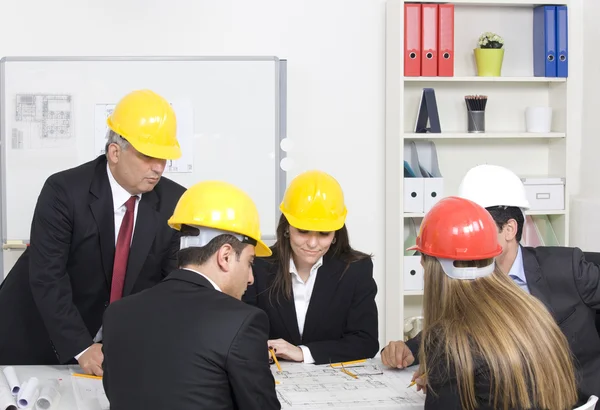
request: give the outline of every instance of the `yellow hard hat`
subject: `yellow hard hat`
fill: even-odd
[[[205,227],[234,234],[238,234],[250,239],[249,243],[256,242],[255,247],[256,256],[269,256],[273,253],[268,246],[261,240],[259,213],[253,200],[243,191],[230,183],[219,181],[205,181],[196,184],[186,190],[179,200],[172,216],[168,221],[169,226],[179,231],[182,224],[198,227]]]
[[[326,232],[335,231],[343,227],[347,213],[342,189],[337,180],[325,172],[313,170],[302,173],[292,180],[285,193],[283,200],[280,205],[280,209],[292,227],[302,230]]]
[[[128,141],[137,151],[150,157],[169,160],[181,158],[181,150],[176,137],[177,128],[176,115],[169,102],[159,95],[149,90],[136,90],[127,95],[120,100],[107,120],[108,127]]]

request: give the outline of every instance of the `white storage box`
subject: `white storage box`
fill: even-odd
[[[404,285],[403,287],[405,291],[422,291],[424,288],[424,270],[421,264],[421,258],[420,254],[415,256],[404,256]]]
[[[565,179],[558,177],[525,177],[521,179],[525,187],[528,200],[530,204],[530,210],[534,211],[559,210],[564,210],[565,206]]]

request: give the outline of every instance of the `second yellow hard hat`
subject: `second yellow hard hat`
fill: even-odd
[[[344,226],[347,213],[342,189],[337,180],[330,175],[322,171],[312,170],[303,173],[294,178],[287,189],[279,208],[292,226],[301,230],[327,232],[336,231]]]

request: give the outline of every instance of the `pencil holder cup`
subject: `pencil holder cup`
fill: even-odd
[[[533,133],[551,133],[552,113],[552,107],[526,107],[525,113],[526,131]]]
[[[468,122],[468,133],[485,133],[485,111],[473,111],[467,110]]]

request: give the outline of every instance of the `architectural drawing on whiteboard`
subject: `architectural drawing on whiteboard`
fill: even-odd
[[[164,173],[193,173],[193,108],[191,104],[179,103],[171,103],[177,115],[177,138],[181,148],[182,154],[181,158],[174,160],[167,160]],[[95,117],[94,121],[95,127],[95,142],[94,146],[96,155],[105,155],[106,139],[108,130],[107,119],[112,113],[117,104],[95,104]]]
[[[390,406],[397,408],[418,406],[423,404],[424,398],[414,389],[406,389],[406,383],[410,382],[412,373],[392,372],[383,372],[378,365],[366,365],[346,368],[359,377],[355,379],[345,374],[338,369],[334,369],[328,366],[318,366],[299,368],[295,368],[284,366],[283,371],[274,374],[275,379],[281,383],[275,388],[283,409],[291,407],[300,409],[327,408],[347,408],[376,405],[385,407]]]
[[[15,123],[11,131],[11,149],[31,149],[56,148],[71,145],[73,134],[72,96],[64,94],[17,94],[15,100]]]

